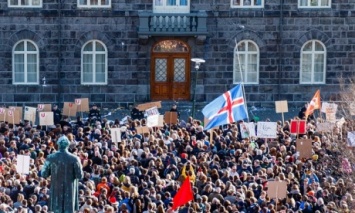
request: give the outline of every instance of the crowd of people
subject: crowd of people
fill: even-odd
[[[181,120],[176,124],[150,128],[150,133],[138,134],[136,127],[147,125],[145,118],[137,119],[129,119],[124,124],[118,119],[110,123],[106,118],[102,119],[96,106],[95,122],[78,119],[76,123],[60,122],[66,119],[59,115],[53,128],[34,126],[27,122],[16,125],[1,123],[0,132],[0,212],[24,212],[41,213],[50,212],[48,203],[51,195],[49,191],[51,184],[48,178],[43,178],[41,171],[47,156],[59,149],[55,143],[60,136],[66,135],[70,141],[69,151],[80,158],[84,174],[79,183],[79,213],[86,213],[165,213],[227,213],[243,212],[247,213],[298,212],[306,213],[317,212],[351,212],[353,204],[352,192],[355,188],[352,179],[352,167],[345,157],[340,154],[336,144],[344,142],[340,135],[341,131],[322,133],[316,131],[317,119],[309,119],[307,126],[307,134],[303,135],[290,134],[290,121],[283,123],[278,120],[278,139],[242,138],[239,129],[240,120],[205,132],[202,121],[190,117],[185,121]],[[194,199],[177,209],[172,209],[173,199],[185,178],[189,178],[193,191]],[[313,148],[312,158],[300,159],[296,149],[296,138],[312,138]],[[288,184],[286,198],[273,198],[268,195],[268,181],[284,181]],[[30,155],[30,174],[18,174],[16,168],[17,155]],[[121,128],[122,143],[111,142],[110,128]],[[344,126],[352,125],[350,120]],[[178,111],[175,106],[173,110]]]

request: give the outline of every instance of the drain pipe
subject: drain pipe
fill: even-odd
[[[278,41],[279,57],[278,74],[278,84],[277,88],[278,92],[278,98],[280,101],[281,91],[281,78],[283,65],[282,60],[283,51],[282,47],[283,41],[282,37],[283,27],[283,9],[284,0],[280,0],[280,10],[279,27],[279,37]]]

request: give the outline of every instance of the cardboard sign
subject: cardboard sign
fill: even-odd
[[[317,131],[322,132],[332,132],[333,128],[334,130],[335,125],[334,123],[326,122],[322,123],[318,123],[317,126]]]
[[[9,106],[8,108],[13,111],[18,111],[19,113],[18,112],[20,119],[22,119],[23,111],[23,107]]]
[[[13,124],[19,124],[21,122],[20,115],[18,110],[13,110],[7,109],[6,120],[8,123]]]
[[[240,122],[240,127],[241,137],[244,138],[254,137],[256,136],[255,131],[255,124],[253,122],[245,123],[247,122],[242,122],[241,124]]]
[[[87,98],[82,98],[78,99],[75,99],[75,104],[77,107],[77,112],[86,112],[90,111],[89,106],[89,99]]]
[[[348,132],[347,135],[347,142],[349,147],[355,147],[355,132]]]
[[[121,128],[112,128],[110,129],[111,133],[111,138],[112,142],[116,143],[121,142]]]
[[[306,134],[307,131],[306,126],[306,120],[291,120],[290,127],[290,132],[293,134]]]
[[[312,139],[297,139],[296,142],[296,149],[299,154],[299,158],[302,159],[306,158],[307,159],[311,158],[312,156]]]
[[[29,174],[30,168],[30,156],[24,155],[17,155],[17,160],[16,169],[19,174]]]
[[[157,107],[153,107],[151,108],[146,110],[145,113],[147,117],[153,115],[159,115],[159,112]]]
[[[257,125],[257,136],[260,138],[277,138],[277,123],[275,122],[258,122]]]
[[[287,194],[287,182],[283,181],[268,181],[267,185],[268,189],[267,192],[268,196],[272,199],[278,199],[278,198],[282,199],[286,198]]]
[[[276,113],[281,113],[288,112],[288,104],[287,100],[282,100],[284,101],[275,101],[275,105]]]
[[[7,109],[5,108],[0,108],[0,121],[1,121],[5,122],[6,120]]]
[[[143,135],[145,133],[150,133],[149,128],[146,126],[142,126],[140,127],[136,127],[136,131],[138,135],[139,134]]]
[[[164,119],[165,123],[170,124],[177,124],[177,118],[178,120],[177,112],[171,112],[167,111],[166,113],[165,111]]]
[[[73,104],[75,103],[69,102],[64,102],[63,113],[63,115],[65,115],[69,117],[75,117],[77,112],[77,105]]]
[[[52,111],[52,107],[51,104],[38,104],[37,106],[37,110],[40,112],[50,112]]]
[[[164,125],[164,116],[162,115],[156,114],[158,115],[152,115],[147,117],[147,127],[163,127]]]
[[[25,106],[24,116],[24,120],[27,120],[33,123],[37,122],[36,121],[36,114],[37,108],[33,107],[29,107]]]
[[[337,111],[337,109],[338,105],[334,103],[323,102],[322,105],[321,112],[326,113],[336,113]]]
[[[158,102],[151,102],[137,105],[136,109],[137,108],[140,111],[144,111],[153,107],[161,108],[161,101],[156,101]]]
[[[39,115],[39,124],[43,126],[50,125],[54,125],[54,119],[53,112],[40,112]]]

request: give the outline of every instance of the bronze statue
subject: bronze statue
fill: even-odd
[[[81,163],[78,157],[68,152],[69,142],[68,138],[65,136],[63,136],[58,139],[57,143],[59,151],[48,156],[44,165],[41,172],[42,177],[46,178],[51,176],[50,191],[50,197],[49,210],[55,213],[72,213],[79,210],[78,201],[78,185],[79,179],[83,178],[83,174],[82,167]]]

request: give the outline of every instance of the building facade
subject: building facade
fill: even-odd
[[[350,0],[134,0],[8,0],[0,2],[0,85],[1,91],[0,102],[6,105],[15,105],[45,103],[60,103],[86,97],[93,103],[109,108],[154,100],[195,100],[202,105],[212,100],[238,83],[243,81],[248,105],[261,106],[274,106],[274,100],[288,100],[289,104],[299,106],[310,99],[316,90],[320,88],[323,100],[336,100],[339,89],[339,80],[354,76],[355,68],[355,3]],[[191,58],[201,58],[206,61],[197,67]]]

